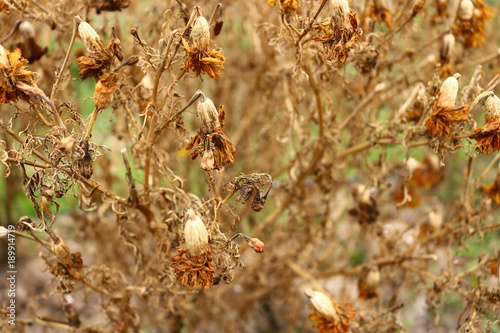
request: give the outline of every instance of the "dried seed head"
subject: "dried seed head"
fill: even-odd
[[[470,20],[473,18],[474,12],[474,6],[471,0],[461,0],[458,12],[458,17],[462,20]]]
[[[196,20],[193,27],[191,34],[194,48],[200,50],[204,50],[208,49],[210,42],[210,29],[209,25],[207,21],[203,16],[199,16]]]
[[[447,78],[442,84],[440,90],[440,95],[436,106],[447,107],[454,107],[458,91],[458,78],[460,78],[460,74],[455,74],[455,75]]]
[[[320,292],[307,289],[304,293],[309,297],[310,301],[315,309],[317,311],[324,316],[330,318],[337,320],[339,319],[337,312],[334,307],[331,298],[326,295]]]
[[[115,84],[117,80],[116,75],[112,74],[103,74],[100,79],[95,86],[95,90],[93,98],[94,102],[96,108],[100,110],[107,108],[113,100],[113,93],[115,89]]]
[[[496,121],[500,121],[500,100],[496,95],[492,95],[487,98],[484,106],[485,112],[485,119],[486,123],[490,123]]]
[[[4,67],[2,68],[6,68],[10,67],[10,62],[8,56],[4,47],[0,44],[0,66]]]
[[[451,57],[455,43],[455,39],[454,35],[450,32],[451,33],[447,33],[443,38],[443,41],[440,53],[440,56],[442,60],[449,60]]]
[[[369,271],[366,277],[366,284],[368,288],[376,288],[380,282],[381,278],[381,275],[379,269],[376,267]]]
[[[339,27],[343,27],[345,25],[349,22],[349,17],[350,9],[349,5],[348,0],[330,0],[330,6],[331,10],[332,20],[335,25]]]
[[[57,239],[53,241],[51,248],[52,251],[57,258],[59,262],[63,263],[63,264],[67,265],[71,264],[71,252],[66,244],[61,238],[57,238]]]
[[[4,228],[6,227],[0,226],[0,239],[6,238],[7,234],[8,234],[8,229]]]
[[[78,28],[79,34],[84,43],[85,46],[88,52],[92,52],[92,46],[91,48],[92,43],[94,43],[96,39],[100,39],[100,38],[96,31],[86,22],[82,21],[82,19],[78,16],[76,17],[78,24],[79,22]]]
[[[76,139],[72,137],[69,136],[64,138],[57,143],[57,148],[63,152],[64,154],[68,154],[72,152]]]
[[[193,209],[189,209],[186,213],[186,217],[187,217],[184,230],[184,234],[186,245],[187,250],[191,255],[198,256],[202,254],[206,251],[208,244],[208,233],[204,223],[203,222]]]
[[[204,101],[198,103],[197,108],[197,115],[200,120],[201,124],[202,131],[206,134],[210,134],[215,132],[215,129],[220,127],[220,124],[218,116],[218,112],[213,102],[208,98],[204,96]]]

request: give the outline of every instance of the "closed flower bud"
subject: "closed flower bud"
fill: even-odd
[[[374,268],[369,271],[366,277],[366,284],[368,288],[376,288],[380,282],[381,278],[381,276],[380,272],[378,268]]]
[[[414,16],[418,14],[422,9],[425,4],[426,0],[415,0],[414,4],[412,8],[412,15]]]
[[[35,38],[35,31],[33,26],[30,22],[26,21],[23,21],[19,26],[19,30],[23,37],[28,39],[31,38]]]
[[[93,98],[95,107],[100,110],[107,108],[113,100],[113,93],[115,89],[115,84],[117,80],[116,75],[112,74],[103,74],[95,86],[95,90]]]
[[[336,311],[330,298],[326,295],[320,292],[308,289],[304,293],[309,297],[310,301],[315,309],[317,311],[324,316],[332,319],[339,320],[338,315]]]
[[[348,0],[330,0],[330,5],[332,17],[332,20],[336,26],[338,26],[342,27],[348,23],[349,21],[349,16],[350,10]]]
[[[192,29],[191,34],[194,48],[200,50],[204,50],[208,49],[210,42],[210,29],[209,25],[207,21],[203,16],[199,16],[196,20]]]
[[[52,251],[57,258],[59,262],[63,263],[63,264],[67,265],[71,264],[71,253],[69,248],[63,240],[59,238],[56,239],[58,240],[53,241],[51,248]]]
[[[189,209],[186,214],[186,218],[187,217],[184,229],[184,235],[185,239],[186,247],[188,251],[191,255],[198,256],[202,254],[206,251],[208,244],[208,233],[204,223],[203,222],[193,209]]]
[[[487,98],[484,106],[485,112],[485,119],[486,123],[490,123],[496,121],[500,121],[500,100],[496,95],[492,95]]]
[[[91,46],[95,41],[96,39],[100,39],[100,38],[96,31],[86,22],[82,21],[82,19],[78,16],[77,15],[76,19],[79,24],[78,27],[79,34],[84,43],[85,46],[88,52],[92,52],[92,48]]]
[[[262,241],[257,238],[252,238],[248,243],[249,245],[255,252],[260,253],[264,252],[264,249],[265,245]]]
[[[215,129],[220,127],[220,123],[218,117],[218,112],[213,102],[208,98],[204,96],[204,101],[198,103],[197,108],[197,115],[200,120],[201,124],[201,128],[204,133],[209,134],[215,132]]]
[[[474,6],[471,0],[461,0],[458,12],[458,17],[462,20],[470,20],[473,18],[474,12]]]
[[[436,106],[447,107],[454,107],[458,91],[458,78],[460,78],[460,74],[455,74],[455,75],[447,78],[442,84],[440,90],[440,94],[439,99]]]
[[[442,226],[443,222],[443,216],[441,212],[437,210],[434,210],[429,212],[429,216],[428,217],[429,223],[434,229],[438,229]]]
[[[440,56],[442,60],[449,60],[451,57],[455,43],[455,38],[454,36],[451,32],[446,34],[443,38],[443,40],[442,47],[440,52]]]
[[[6,227],[0,226],[0,239],[2,239],[6,237],[8,233],[8,229],[4,228]]]

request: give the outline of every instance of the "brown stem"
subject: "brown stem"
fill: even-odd
[[[87,127],[86,133],[84,137],[84,140],[88,140],[90,138],[92,129],[97,118],[98,112],[99,114],[100,109],[96,108],[95,108],[91,116],[91,118],[88,126]]]
[[[129,199],[131,203],[135,205],[139,203],[138,194],[135,185],[134,179],[133,179],[130,165],[129,160],[127,154],[127,148],[122,148],[121,151],[126,170],[126,175],[128,180],[129,186]]]
[[[320,90],[318,86],[318,83],[314,77],[313,73],[308,65],[304,65],[304,67],[303,68],[308,77],[310,84],[315,96],[318,111],[319,131],[319,138],[324,137],[324,111],[322,103]]]

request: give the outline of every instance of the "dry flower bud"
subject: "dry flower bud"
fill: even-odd
[[[186,221],[184,231],[184,235],[187,249],[189,253],[195,256],[201,255],[205,252],[208,245],[208,233],[204,223],[203,222],[193,209],[189,209],[186,213],[187,220]]]
[[[63,264],[67,265],[71,264],[71,253],[69,248],[66,244],[61,238],[57,238],[57,240],[53,241],[51,248],[52,251],[57,258],[59,262],[63,263]]]
[[[191,34],[194,48],[201,50],[205,50],[209,47],[210,41],[210,29],[209,25],[207,21],[203,16],[199,16],[196,20],[192,29]]]
[[[420,167],[421,163],[422,162],[420,162],[414,158],[410,157],[407,162],[407,167],[411,174]]]
[[[8,229],[2,226],[0,226],[0,239],[6,238],[6,237],[8,233]]]
[[[88,52],[91,52],[92,48],[91,47],[92,43],[97,39],[101,39],[97,33],[88,23],[83,21],[77,15],[77,21],[79,21],[78,29],[80,37],[81,37]]]
[[[455,38],[454,36],[451,32],[446,34],[443,38],[443,42],[440,54],[441,59],[444,60],[450,59],[452,54],[455,43]]]
[[[425,4],[426,0],[415,0],[414,4],[412,8],[412,16],[414,16],[418,14],[422,9]]]
[[[0,65],[5,68],[10,67],[10,62],[8,56],[4,47],[0,44]]]
[[[265,246],[263,242],[257,238],[252,238],[248,243],[249,245],[255,252],[260,253],[264,252],[264,246]]]
[[[376,288],[380,282],[381,278],[381,276],[380,272],[378,268],[372,268],[368,273],[366,277],[366,284],[368,288]]]
[[[462,20],[470,20],[473,18],[474,12],[474,6],[471,0],[461,0],[458,12],[458,17]]]
[[[214,156],[213,149],[207,149],[209,150],[205,150],[202,152],[201,167],[204,170],[213,170],[215,167],[215,160]]]
[[[113,93],[115,89],[115,84],[117,80],[116,75],[112,74],[104,74],[97,83],[95,87],[95,90],[93,98],[95,107],[100,110],[107,108],[113,100]]]
[[[201,128],[203,132],[207,134],[215,132],[216,128],[220,127],[219,117],[218,116],[218,112],[213,102],[208,98],[204,96],[204,101],[198,103],[197,108],[197,115],[200,120],[201,124]]]
[[[66,137],[59,141],[57,144],[58,149],[62,151],[63,153],[67,154],[71,153],[72,150],[76,141],[76,139],[72,137],[68,136],[70,137]]]
[[[371,194],[369,189],[364,185],[355,185],[353,188],[353,194],[356,199],[360,202],[362,203],[371,204]]]
[[[337,25],[344,26],[348,21],[349,23],[349,16],[350,10],[348,0],[330,0],[330,5],[332,17],[332,21]]]
[[[326,294],[308,289],[304,292],[309,298],[315,310],[326,317],[331,318],[338,320],[338,315],[336,311],[330,298]]]
[[[35,38],[35,31],[33,26],[30,22],[26,21],[23,21],[19,26],[19,30],[23,37],[28,38]]]
[[[437,210],[434,210],[429,212],[429,215],[428,220],[429,218],[429,223],[434,229],[438,229],[442,226],[443,222],[443,216],[441,212]]]
[[[436,106],[447,107],[454,107],[457,94],[458,94],[458,78],[460,78],[460,74],[455,74],[455,75],[447,78],[442,84],[440,90],[440,94],[439,99]]]
[[[500,99],[495,95],[491,95],[486,99],[484,107],[485,111],[485,119],[486,123],[490,123],[496,121],[500,121]]]

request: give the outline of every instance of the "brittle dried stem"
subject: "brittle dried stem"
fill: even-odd
[[[134,179],[133,179],[130,165],[129,160],[127,154],[127,149],[122,147],[121,152],[126,170],[126,175],[128,180],[129,186],[129,198],[130,202],[134,205],[137,205],[139,202],[138,194],[135,185]]]
[[[96,120],[100,110],[96,107],[93,111],[91,115],[91,118],[87,127],[86,132],[84,136],[84,140],[86,140],[90,139],[91,133]]]
[[[311,87],[314,93],[315,98],[318,111],[319,133],[319,137],[324,137],[324,111],[321,97],[321,93],[320,88],[318,85],[318,81],[315,79],[314,74],[311,70],[309,65],[304,64],[303,68],[308,77]]]

